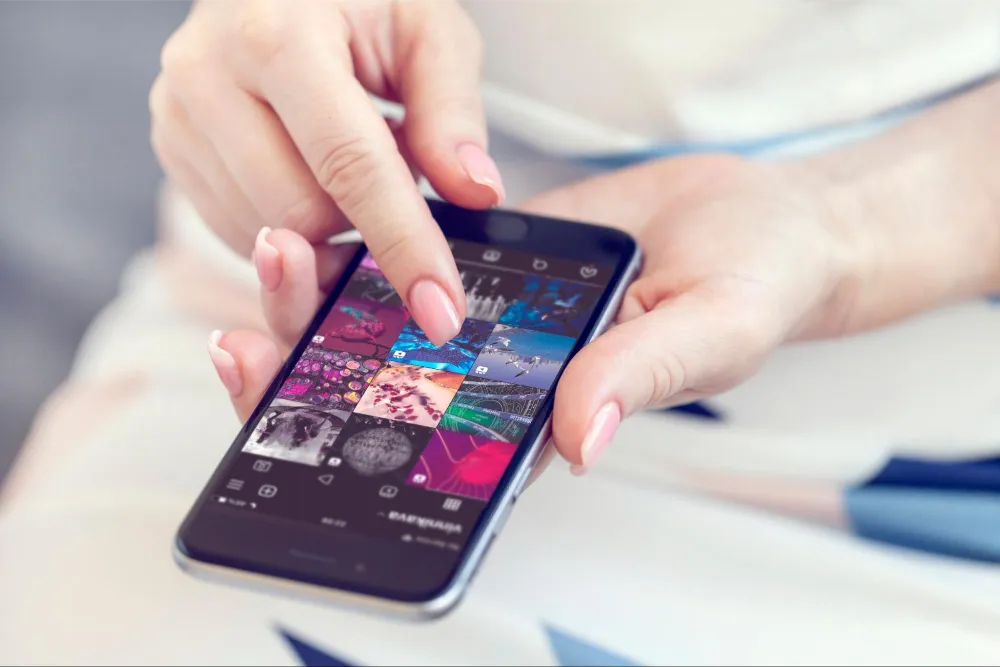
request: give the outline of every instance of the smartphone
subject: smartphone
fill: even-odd
[[[638,245],[627,233],[610,228],[501,210],[471,211],[431,199],[428,205],[450,244],[467,294],[467,317],[458,336],[439,348],[429,343],[363,244],[244,427],[177,532],[174,553],[182,568],[195,574],[416,619],[433,619],[450,611],[464,594],[546,446],[555,387],[566,363],[587,343],[609,327],[627,286],[641,267]]]

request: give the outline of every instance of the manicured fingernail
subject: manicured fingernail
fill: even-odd
[[[581,451],[582,465],[571,465],[571,472],[575,475],[583,475],[592,467],[611,441],[621,421],[621,412],[617,402],[610,402],[602,407],[593,418],[584,440]]]
[[[502,204],[505,198],[505,192],[499,171],[495,163],[483,149],[471,143],[467,143],[460,146],[457,151],[458,157],[468,177],[477,184],[490,188],[495,196],[494,205],[498,206]]]
[[[272,230],[268,227],[263,227],[256,238],[253,258],[258,276],[264,288],[270,291],[276,290],[281,283],[283,275],[283,268],[280,253],[267,239]]]
[[[234,357],[219,345],[223,335],[222,331],[216,330],[211,333],[208,343],[208,349],[210,357],[223,384],[231,396],[237,396],[242,392],[243,384],[239,369]]]
[[[459,333],[462,324],[455,306],[443,288],[432,280],[425,279],[417,282],[411,289],[409,296],[409,308],[412,315],[432,343],[437,346],[442,345]]]

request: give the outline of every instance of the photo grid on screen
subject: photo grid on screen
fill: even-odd
[[[410,316],[403,302],[370,256],[366,255],[242,448],[245,453],[317,467],[334,466],[366,477],[391,475],[410,486],[484,502],[490,499],[585,324],[601,290],[593,286],[488,267],[459,265],[469,311],[458,335],[440,347],[434,346]]]

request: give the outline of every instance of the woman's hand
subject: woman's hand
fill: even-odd
[[[264,228],[289,229],[315,245],[354,224],[361,232],[377,260],[431,340],[440,344],[457,333],[465,312],[465,297],[450,251],[416,187],[412,173],[423,172],[438,192],[465,207],[482,208],[501,203],[504,194],[497,168],[487,154],[486,132],[478,90],[481,47],[477,30],[455,1],[445,0],[398,2],[296,2],[200,0],[163,50],[163,68],[151,91],[152,144],[170,179],[189,196],[199,213],[227,243],[246,254]],[[386,123],[368,93],[404,104],[405,124]],[[285,278],[317,283],[317,278],[295,274]],[[280,269],[265,241],[266,262]],[[276,273],[264,273],[273,287],[282,277]]]
[[[589,220],[625,229],[637,237],[646,256],[643,271],[627,292],[615,327],[582,350],[567,367],[557,388],[552,437],[557,450],[581,472],[595,463],[623,417],[645,408],[682,404],[729,389],[752,374],[776,346],[788,340],[837,335],[867,326],[855,306],[872,261],[868,232],[839,214],[849,206],[826,180],[794,167],[757,163],[727,156],[703,156],[660,161],[591,179],[538,197],[523,206],[531,212]]]

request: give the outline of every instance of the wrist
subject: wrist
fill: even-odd
[[[801,194],[801,198],[811,203],[809,209],[825,231],[825,260],[822,269],[826,276],[826,286],[802,321],[789,333],[789,341],[837,337],[854,333],[871,327],[867,303],[880,271],[880,250],[869,219],[871,212],[867,210],[859,191],[850,184],[834,179],[809,163],[789,162],[782,165],[787,183]]]
[[[794,168],[809,173],[832,235],[840,245],[841,270],[818,332],[819,336],[843,335],[871,329],[955,301],[1000,291],[1000,198],[986,179],[961,179],[948,156],[907,152],[892,156],[866,155],[864,146],[857,153],[847,152],[796,164]]]

